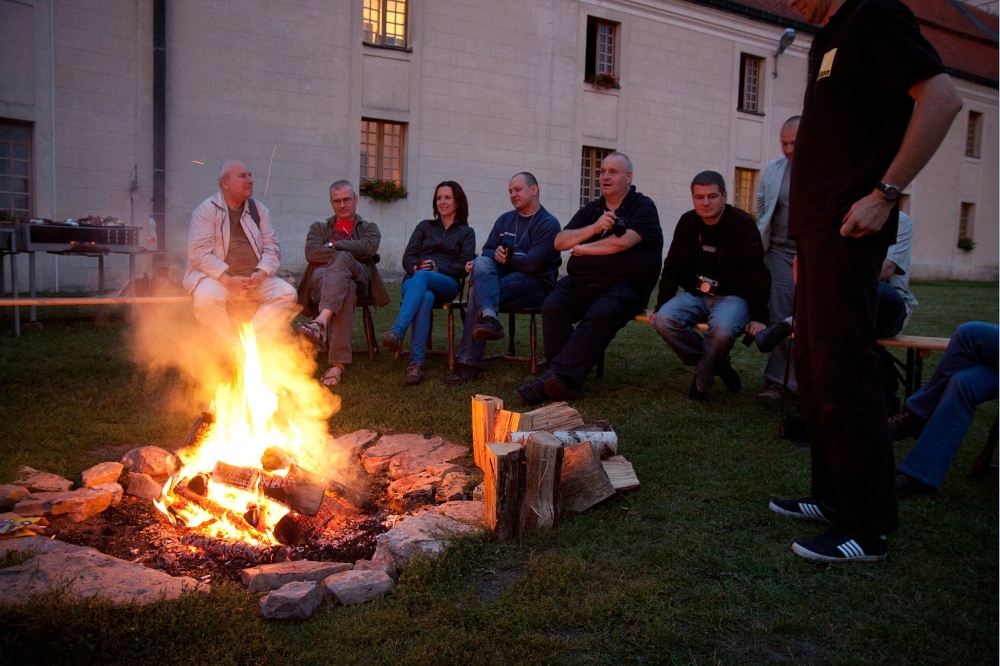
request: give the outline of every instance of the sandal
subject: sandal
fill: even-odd
[[[298,330],[299,335],[303,336],[316,346],[322,349],[326,344],[326,329],[325,325],[318,321],[314,320],[299,327]]]
[[[334,365],[329,368],[319,382],[324,386],[331,387],[338,385],[342,379],[344,368],[340,366]]]

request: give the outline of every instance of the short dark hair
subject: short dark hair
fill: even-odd
[[[440,220],[440,215],[437,208],[436,200],[436,196],[439,189],[446,186],[452,189],[453,194],[456,204],[456,212],[454,224],[463,225],[467,225],[469,210],[468,200],[462,188],[457,182],[448,180],[439,183],[434,190],[434,196],[432,201],[433,215],[434,219]]]
[[[783,129],[790,126],[794,124],[798,124],[801,119],[801,115],[794,115],[786,120],[781,127]]]
[[[539,186],[536,177],[531,173],[526,171],[522,171],[515,174],[511,177],[511,181],[518,176],[522,176],[525,180],[528,187],[536,186],[537,187]]]
[[[719,192],[725,194],[726,190],[725,182],[723,176],[716,171],[707,170],[697,174],[693,179],[690,186],[692,193],[695,186],[710,186],[714,185],[718,186]]]

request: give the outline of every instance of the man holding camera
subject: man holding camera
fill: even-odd
[[[704,171],[695,176],[690,186],[695,208],[681,216],[676,226],[673,239],[663,266],[655,311],[650,320],[651,324],[686,365],[694,367],[694,379],[689,391],[689,399],[699,402],[705,401],[716,376],[720,377],[728,390],[733,394],[741,389],[741,379],[730,363],[729,354],[738,336],[744,332],[754,335],[767,327],[770,275],[765,265],[761,237],[751,216],[727,204],[724,178],[715,171]],[[708,322],[708,328],[703,338],[693,328],[696,324]],[[678,286],[685,290],[677,295]]]
[[[557,251],[571,251],[566,277],[562,278],[542,304],[544,343],[548,366],[544,376],[517,388],[522,399],[531,406],[547,399],[566,400],[576,398],[583,381],[618,331],[645,308],[657,276],[663,242],[656,205],[632,186],[632,163],[624,153],[614,152],[602,159],[599,181],[601,196],[581,209],[555,238],[554,246]]]
[[[472,275],[462,337],[455,372],[445,377],[444,384],[457,385],[476,379],[480,374],[487,341],[502,339],[504,332],[497,315],[500,309],[538,307],[555,285],[561,257],[552,244],[560,229],[559,221],[540,204],[538,182],[530,172],[520,172],[510,179],[508,191],[514,210],[503,214],[498,218],[483,248],[481,255],[466,265],[466,270]]]

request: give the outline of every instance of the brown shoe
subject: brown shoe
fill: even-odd
[[[765,390],[757,395],[757,399],[768,401],[776,401],[781,399],[784,394],[784,389],[782,385],[774,382],[768,382]]]
[[[423,378],[422,367],[416,364],[414,364],[407,367],[404,378],[404,386],[415,386],[421,383]]]
[[[895,440],[911,437],[919,437],[923,430],[926,424],[926,420],[912,413],[904,406],[900,412],[889,418],[888,422],[891,438]]]

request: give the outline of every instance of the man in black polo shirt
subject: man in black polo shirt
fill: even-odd
[[[663,267],[655,311],[649,322],[685,364],[694,367],[694,377],[689,392],[690,400],[701,402],[707,400],[709,390],[717,374],[730,392],[735,393],[741,389],[741,379],[730,363],[729,354],[735,342],[743,331],[755,335],[765,328],[768,319],[769,273],[765,265],[761,237],[750,215],[726,203],[726,190],[723,177],[715,171],[704,171],[695,176],[690,185],[694,209],[683,214],[678,222]],[[703,337],[693,330],[693,325],[708,322],[708,328]]]
[[[881,264],[896,236],[899,195],[935,153],[962,104],[933,47],[922,37],[912,12],[897,0],[788,0],[807,22],[821,25],[810,50],[808,81],[791,179],[789,231],[798,249],[794,361],[811,450],[813,495],[795,500],[772,500],[770,508],[781,515],[834,524],[825,534],[793,543],[793,552],[808,559],[831,562],[880,560],[888,554],[885,536],[899,527],[893,484],[894,462],[878,368],[875,330],[876,292]]]
[[[543,376],[516,389],[528,405],[541,403],[546,399],[568,400],[576,397],[584,380],[618,331],[645,308],[658,275],[663,242],[656,205],[632,186],[632,163],[626,155],[614,151],[602,160],[599,180],[601,196],[579,210],[554,240],[555,250],[572,252],[567,264],[567,276],[561,279],[542,304],[544,344],[548,366]]]

